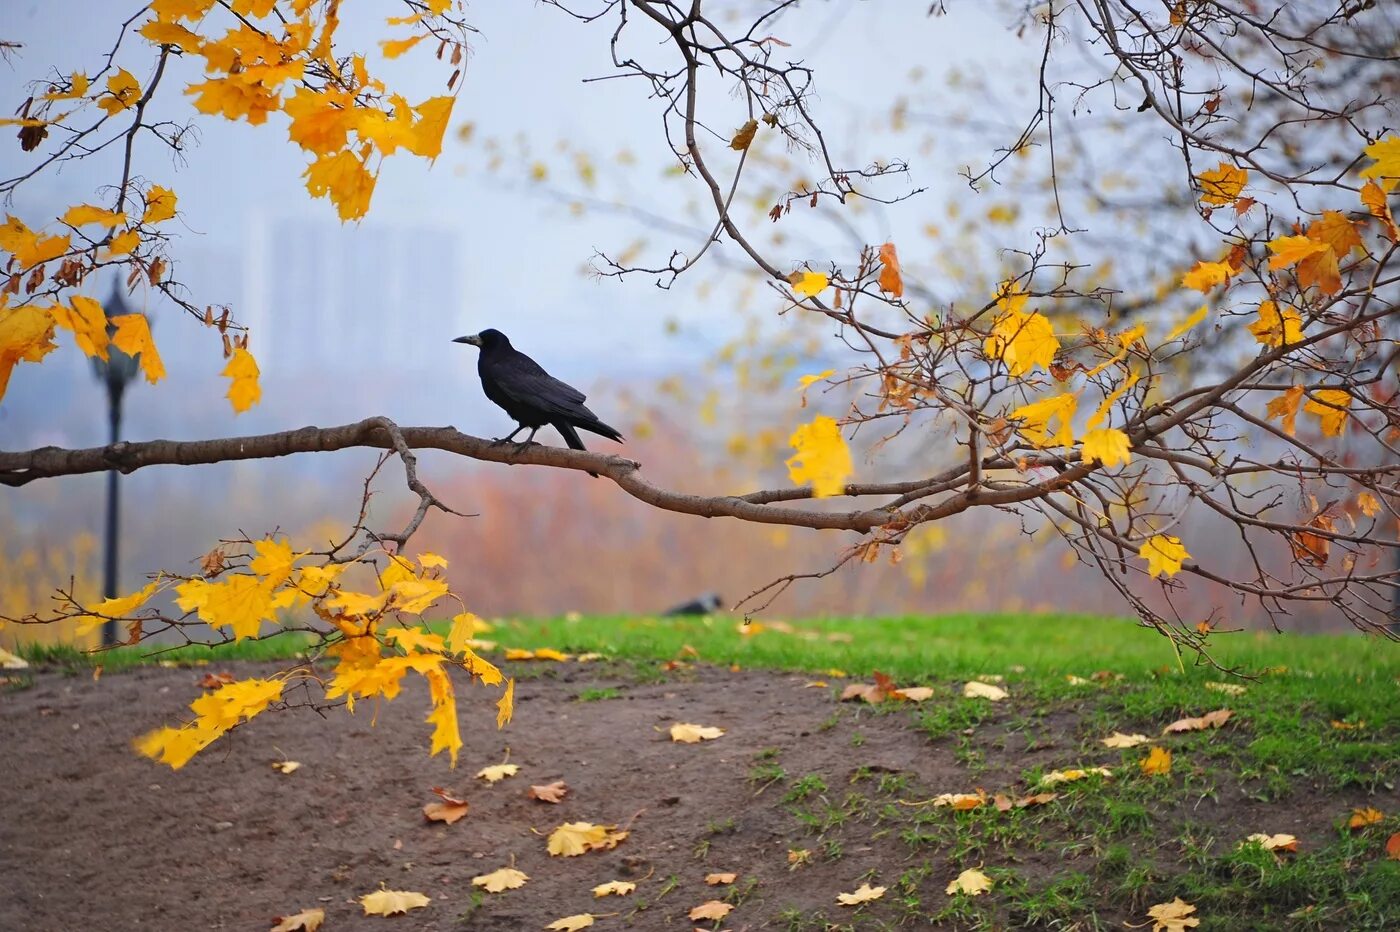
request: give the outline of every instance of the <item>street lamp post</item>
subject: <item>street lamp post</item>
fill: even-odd
[[[139,354],[129,355],[109,342],[107,360],[92,357],[94,374],[106,390],[108,402],[109,443],[114,444],[120,441],[123,399],[127,387],[133,380],[139,368]],[[107,493],[104,544],[104,562],[103,598],[116,598],[118,593],[119,483],[120,474],[115,468],[107,472]],[[106,307],[109,318],[129,312],[119,285],[114,285],[113,294]],[[108,620],[102,625],[102,642],[105,647],[117,644],[116,621]],[[115,326],[108,325],[109,338],[115,331]]]

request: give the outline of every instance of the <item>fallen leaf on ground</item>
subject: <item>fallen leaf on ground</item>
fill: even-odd
[[[276,918],[277,924],[272,927],[270,932],[316,932],[324,921],[324,909],[314,908],[301,911],[295,914]]]
[[[1171,752],[1161,747],[1153,747],[1147,757],[1139,762],[1140,770],[1146,775],[1164,775],[1170,773],[1172,762]]]
[[[1272,835],[1263,833],[1256,833],[1248,836],[1242,844],[1256,842],[1267,851],[1279,851],[1298,852],[1298,840],[1294,835],[1281,833]]]
[[[1400,832],[1397,832],[1388,838],[1385,848],[1388,859],[1400,861]]]
[[[557,920],[544,928],[558,932],[577,932],[594,924],[594,917],[589,913],[571,915]]]
[[[235,682],[235,677],[230,672],[219,672],[217,673],[205,672],[201,678],[199,684],[203,689],[217,689],[225,685],[231,684]]]
[[[711,726],[704,726],[687,723],[674,723],[670,729],[670,735],[673,742],[686,743],[696,743],[703,740],[713,740],[725,734],[724,729]]]
[[[932,698],[934,694],[934,690],[929,687],[909,687],[895,690],[892,695],[905,700],[916,702],[922,702]]]
[[[1240,684],[1223,682],[1217,682],[1213,681],[1204,683],[1205,688],[1231,695],[1239,695],[1246,692],[1246,687]]]
[[[949,883],[945,891],[949,896],[959,892],[974,896],[979,895],[988,891],[992,885],[991,879],[981,871],[976,869],[968,869],[961,872],[956,879]]]
[[[602,850],[611,849],[627,837],[629,833],[625,831],[615,831],[615,826],[597,825],[587,822],[573,822],[561,824],[548,836],[547,847],[550,855],[568,857],[577,856],[591,850]]]
[[[825,681],[817,680],[807,682],[803,686],[803,688],[826,688],[829,684]]]
[[[1076,675],[1071,674],[1066,676],[1066,681],[1071,685],[1079,686],[1082,685],[1092,685],[1092,681]]]
[[[539,801],[554,804],[559,803],[568,791],[568,787],[563,780],[544,785],[531,785],[527,792],[527,797]]]
[[[279,772],[283,774],[289,774],[297,770],[302,766],[299,762],[287,760],[271,762],[271,767]]]
[[[837,895],[838,904],[846,906],[855,906],[881,898],[886,890],[885,886],[873,887],[868,883],[864,883],[852,893],[841,893]]]
[[[799,867],[810,863],[812,855],[810,849],[789,849],[787,853],[787,858],[790,870],[794,870]]]
[[[413,909],[425,907],[431,902],[430,898],[420,892],[389,890],[385,889],[361,896],[360,901],[366,915],[376,915],[387,916],[405,913]]]
[[[964,811],[979,807],[987,800],[986,792],[980,791],[973,793],[944,793],[934,798],[933,803],[934,807],[950,807],[957,811]]]
[[[963,688],[963,696],[971,698],[983,698],[993,701],[999,701],[1007,698],[1009,693],[1001,687],[977,681],[968,681]]]
[[[513,764],[499,764],[486,767],[479,771],[476,776],[490,783],[498,782],[507,777],[515,775],[520,770],[519,765]]]
[[[1043,775],[1038,785],[1048,786],[1060,783],[1077,781],[1092,775],[1096,775],[1111,779],[1113,775],[1108,768],[1099,767],[1084,769],[1074,769],[1062,771],[1057,770]]]
[[[3,648],[0,648],[0,669],[25,669],[29,666],[28,662],[21,657]]]
[[[423,807],[423,812],[426,818],[433,821],[440,821],[450,824],[454,823],[467,815],[469,808],[467,801],[456,797],[443,788],[439,787],[433,787],[431,792],[440,797],[440,801],[427,803]]]
[[[695,921],[714,919],[723,919],[734,909],[732,905],[716,900],[710,900],[691,909],[688,914],[688,918]]]
[[[609,895],[624,896],[630,894],[636,889],[636,884],[632,882],[618,881],[612,881],[592,888],[593,895],[598,899]]]
[[[1200,919],[1189,915],[1195,912],[1196,907],[1183,901],[1179,897],[1168,903],[1155,905],[1148,910],[1149,919],[1153,921],[1152,932],[1182,932],[1189,927],[1194,927],[1200,924]]]
[[[471,885],[482,887],[488,892],[497,893],[523,886],[530,878],[522,871],[512,868],[502,868],[487,874],[476,876],[471,879]]]
[[[1170,724],[1163,729],[1163,733],[1175,733],[1221,727],[1234,713],[1229,709],[1221,709],[1207,713],[1200,717],[1184,718]]]
[[[706,884],[710,885],[731,884],[735,881],[737,874],[732,872],[717,872],[708,874],[705,878]]]
[[[1359,721],[1355,723],[1343,722],[1344,721],[1332,720],[1329,725],[1334,729],[1339,730],[1363,730],[1365,727],[1365,721]]]
[[[1140,734],[1128,735],[1115,731],[1111,736],[1099,740],[1103,745],[1110,748],[1131,748],[1146,743],[1150,740],[1147,736]]]
[[[877,685],[869,684],[852,683],[844,687],[839,701],[848,701],[860,699],[872,704],[878,704],[886,698],[885,694]]]
[[[1025,796],[1015,800],[1013,805],[1017,808],[1025,808],[1031,806],[1046,804],[1058,798],[1060,794],[1052,792],[1044,792]]]
[[[538,648],[533,653],[533,659],[540,660],[546,660],[558,662],[564,662],[571,659],[571,655],[549,648]]]
[[[1348,827],[1353,830],[1361,829],[1368,825],[1379,822],[1385,817],[1381,811],[1372,807],[1354,808],[1348,823]]]

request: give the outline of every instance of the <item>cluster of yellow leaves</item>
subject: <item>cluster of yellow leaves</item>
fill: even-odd
[[[1310,223],[1304,234],[1279,237],[1267,243],[1272,254],[1268,264],[1272,271],[1293,266],[1300,288],[1315,287],[1323,294],[1330,295],[1342,290],[1339,263],[1354,250],[1360,250],[1363,244],[1356,224],[1339,211],[1324,211],[1321,218]]]
[[[1028,296],[1017,281],[1005,281],[999,287],[994,300],[1000,312],[994,320],[990,334],[984,342],[984,353],[989,358],[1003,361],[1012,377],[1024,376],[1038,366],[1048,371],[1060,347],[1049,320],[1037,311],[1024,312]]]
[[[195,700],[190,706],[196,717],[192,721],[178,728],[162,727],[136,740],[135,745],[140,753],[177,769],[183,766],[196,754],[234,726],[251,719],[281,698],[284,682],[276,680],[251,679],[226,685]]]
[[[786,461],[791,481],[799,485],[811,483],[814,496],[819,498],[841,495],[844,491],[846,483],[854,471],[850,450],[835,420],[826,416],[818,416],[810,423],[799,426],[790,439],[790,443],[797,453]]]

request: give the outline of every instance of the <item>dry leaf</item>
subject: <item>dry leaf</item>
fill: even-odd
[[[1151,932],[1184,932],[1189,927],[1194,927],[1200,925],[1200,920],[1190,915],[1195,912],[1195,907],[1184,902],[1178,897],[1169,903],[1153,906],[1148,912],[1149,918],[1153,923]]]
[[[1099,741],[1108,748],[1131,748],[1146,743],[1150,740],[1147,736],[1139,734],[1128,735],[1115,731],[1112,735]]]
[[[229,672],[222,671],[217,673],[209,672],[205,672],[201,678],[199,685],[205,689],[217,689],[235,682],[235,677]]]
[[[852,893],[839,893],[837,899],[839,904],[845,906],[855,906],[881,898],[886,890],[885,886],[873,887],[868,883],[864,883]]]
[[[1172,757],[1171,752],[1161,747],[1153,747],[1147,757],[1138,762],[1142,773],[1146,775],[1165,775],[1171,771]]]
[[[933,697],[934,693],[933,689],[929,687],[909,687],[895,690],[891,695],[901,699],[916,702],[920,702],[925,701]]]
[[[1007,698],[1009,693],[1000,687],[978,681],[968,681],[963,688],[963,696],[971,698],[983,698],[993,701],[999,701]]]
[[[732,905],[716,900],[711,900],[694,907],[689,911],[688,916],[691,920],[696,921],[715,919],[723,919],[734,909]]]
[[[1388,838],[1385,848],[1388,859],[1400,861],[1400,832],[1397,832]]]
[[[706,884],[711,885],[732,884],[736,880],[737,874],[732,872],[718,872],[708,874],[705,878]]]
[[[1111,779],[1113,775],[1108,768],[1099,767],[1084,769],[1074,769],[1063,771],[1053,771],[1043,776],[1040,781],[1040,785],[1045,786],[1055,785],[1060,783],[1077,781],[1092,775],[1096,775]]]
[[[976,869],[968,869],[961,872],[956,879],[949,883],[945,891],[949,896],[958,893],[964,893],[971,896],[979,895],[988,891],[992,885],[991,879],[981,871]]]
[[[431,902],[430,898],[421,893],[409,891],[380,890],[373,893],[364,895],[359,899],[366,915],[389,916],[408,912],[410,910],[425,907]]]
[[[636,884],[632,882],[618,881],[612,881],[592,888],[593,895],[598,899],[609,895],[624,896],[630,894],[636,889]]]
[[[488,892],[497,893],[523,886],[530,878],[523,872],[513,868],[502,868],[490,873],[471,878],[471,885],[482,887]]]
[[[1296,837],[1290,834],[1277,834],[1271,835],[1263,833],[1256,833],[1248,836],[1240,846],[1253,842],[1257,843],[1267,851],[1279,851],[1298,852],[1298,841]]]
[[[320,908],[314,908],[301,911],[295,914],[276,918],[276,923],[269,932],[316,932],[324,921],[324,910]]]
[[[1348,827],[1353,830],[1357,830],[1381,821],[1384,817],[1381,811],[1372,807],[1355,808],[1348,822]]]
[[[520,769],[518,765],[505,763],[486,767],[479,771],[476,776],[493,784],[507,777],[515,775]]]
[[[527,792],[527,797],[539,801],[554,804],[559,803],[568,792],[568,788],[565,782],[561,780],[545,785],[531,785]]]
[[[1175,733],[1221,727],[1233,714],[1232,710],[1226,709],[1221,709],[1210,712],[1203,716],[1192,718],[1184,718],[1170,724],[1163,729],[1164,734]]]
[[[810,863],[812,855],[810,849],[789,849],[787,853],[787,858],[790,870],[794,870],[797,868]]]
[[[467,815],[469,808],[467,801],[456,797],[441,787],[433,787],[432,792],[440,797],[440,801],[428,803],[423,806],[423,813],[428,820],[435,821],[441,821],[451,825]]]
[[[594,917],[589,913],[573,915],[556,920],[545,928],[554,932],[577,932],[594,924]]]
[[[746,151],[753,141],[758,125],[757,120],[748,120],[733,136],[730,143],[730,148],[739,151]]]
[[[1059,797],[1059,793],[1049,792],[1043,792],[1038,794],[1028,795],[1020,798],[1015,801],[1016,808],[1025,808],[1031,806],[1040,805],[1048,803]]]
[[[982,805],[987,799],[986,793],[980,790],[975,793],[944,793],[934,798],[933,803],[934,807],[950,807],[957,811],[964,811],[976,808]]]
[[[615,826],[597,825],[586,822],[561,823],[548,837],[547,846],[549,853],[554,856],[574,857],[591,850],[605,850],[613,848],[628,836],[628,831],[615,831]]]
[[[289,774],[299,769],[302,765],[295,761],[285,760],[283,761],[275,761],[270,764],[272,768],[283,774]]]
[[[676,723],[671,726],[670,735],[673,742],[686,743],[697,743],[703,740],[713,740],[725,734],[724,729],[711,726],[704,726],[687,723]]]

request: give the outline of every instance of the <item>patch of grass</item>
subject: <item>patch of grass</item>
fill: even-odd
[[[825,793],[828,788],[824,779],[820,774],[810,773],[796,780],[781,800],[785,803],[790,803],[805,800],[809,795]]]
[[[587,688],[581,691],[575,699],[580,702],[592,702],[601,701],[619,698],[621,694],[617,688],[611,687],[604,687],[602,688]]]

